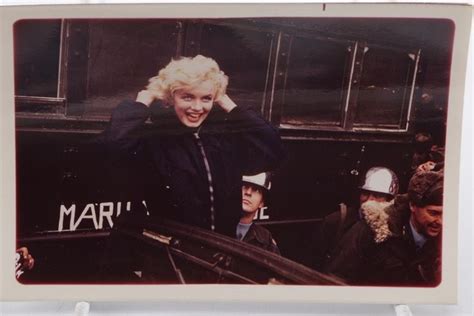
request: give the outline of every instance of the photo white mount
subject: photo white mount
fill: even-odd
[[[394,305],[394,309],[395,309],[396,316],[413,316],[413,315],[408,305],[403,305],[399,304],[401,305]]]
[[[90,307],[90,303],[83,301],[82,301],[77,303],[76,302],[74,315],[77,316],[88,316],[89,314]]]

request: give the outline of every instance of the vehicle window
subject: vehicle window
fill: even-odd
[[[366,48],[364,56],[354,125],[359,126],[392,128],[397,129],[403,129],[407,119],[408,111],[408,104],[410,97],[416,54],[384,48],[370,47]]]
[[[349,44],[296,36],[292,38],[288,59],[287,74],[284,102],[282,113],[281,123],[296,125],[340,125],[342,121],[342,111],[345,91],[344,80],[349,68],[350,57]]]
[[[323,130],[406,130],[419,52],[385,46],[380,42],[368,43],[354,37],[323,37],[307,28],[297,33],[300,21],[296,20],[292,26],[261,23],[257,20],[219,20],[93,19],[89,20],[71,19],[67,20],[21,20],[15,24],[15,88],[17,112],[46,112],[61,116],[69,122],[77,121],[73,128],[101,129],[101,124],[107,121],[113,108],[124,99],[135,99],[136,93],[147,86],[149,78],[153,76],[175,56],[191,56],[202,54],[214,58],[229,77],[228,93],[237,104],[253,107],[282,129]],[[20,113],[28,119],[35,119],[27,113]]]
[[[145,20],[102,20],[92,21],[87,24],[72,25],[70,47],[78,48],[78,53],[89,54],[84,61],[79,60],[81,56],[74,54],[74,48],[69,55],[69,61],[79,67],[69,69],[70,74],[69,78],[73,87],[68,89],[70,103],[68,107],[68,114],[73,115],[108,117],[112,109],[123,99],[134,99],[137,92],[145,88],[149,78],[156,75],[158,71],[169,62],[171,57],[176,56],[179,27],[175,20]],[[78,82],[74,80],[79,77],[87,79]]]
[[[15,94],[23,96],[34,96],[57,97],[59,48],[60,42],[61,24],[61,20],[23,20],[16,23],[14,27],[15,49]]]
[[[274,34],[267,32],[235,26],[205,24],[202,29],[200,45],[200,54],[214,58],[229,78],[228,94],[236,101],[236,103],[260,109],[263,101],[265,88],[267,84],[268,68],[271,47],[274,42]]]
[[[57,105],[62,105],[62,100],[59,100],[60,94],[58,87],[59,69],[59,60],[61,36],[61,20],[20,20],[14,26],[14,47],[15,51],[14,62],[15,82],[16,110],[19,112],[53,113],[57,111],[64,111],[63,107]]]

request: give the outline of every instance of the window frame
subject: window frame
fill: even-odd
[[[400,48],[387,45],[382,45],[370,43],[370,47],[371,48],[376,48],[389,49],[393,51],[409,55],[413,55],[413,63],[411,71],[409,73],[411,80],[407,78],[407,83],[405,86],[405,93],[409,95],[408,99],[403,101],[405,102],[400,105],[402,111],[399,122],[398,128],[381,128],[366,126],[355,123],[355,116],[354,114],[353,127],[353,131],[362,131],[395,132],[402,133],[410,131],[412,113],[413,109],[413,100],[416,88],[416,81],[420,63],[421,49],[407,48]],[[364,43],[363,49],[369,47],[368,43]],[[362,63],[364,62],[365,54],[362,58]]]
[[[62,66],[63,58],[63,45],[65,38],[65,19],[52,19],[55,20],[60,20],[59,54],[58,61],[58,76],[56,88],[56,97],[35,95],[19,95],[15,94],[15,108],[17,109],[24,106],[31,107],[31,110],[23,111],[16,110],[16,115],[20,115],[27,116],[47,113],[51,115],[60,116],[64,115],[67,101],[64,92],[64,82],[63,77],[65,73]],[[38,112],[33,108],[40,106],[49,108],[49,112]]]
[[[193,19],[189,20],[184,20],[186,31],[182,53],[183,56],[192,56],[201,53],[201,44],[200,40],[204,27],[213,25],[220,26],[226,26],[243,30],[257,32],[264,34],[271,38],[269,50],[267,58],[267,66],[263,93],[260,107],[260,111],[263,116],[268,119],[270,116],[269,112],[271,112],[271,100],[273,97],[273,90],[272,86],[274,73],[273,75],[272,72],[276,63],[276,59],[279,31],[275,26],[268,26],[258,20],[253,19],[225,20],[203,19]]]
[[[350,47],[350,53],[349,60],[353,60],[355,55],[357,42],[349,40],[340,40],[320,37],[306,32],[300,33],[281,32],[280,37],[282,40],[280,47],[280,49],[285,51],[279,52],[281,56],[280,63],[275,67],[279,68],[274,72],[279,74],[283,78],[283,82],[279,82],[280,88],[283,92],[280,98],[277,102],[270,119],[273,123],[278,124],[280,129],[289,130],[322,131],[342,131],[347,130],[346,125],[346,114],[349,101],[347,92],[344,93],[341,110],[341,119],[339,123],[334,124],[330,124],[323,122],[316,122],[311,125],[307,125],[303,124],[299,125],[286,123],[281,123],[282,119],[283,108],[285,107],[285,99],[284,95],[286,90],[287,75],[289,70],[288,65],[291,52],[291,42],[295,36],[318,40],[319,41],[329,41],[344,45],[348,45],[348,50]],[[345,91],[351,88],[350,81],[353,70],[352,71],[353,64],[349,65],[350,72],[343,75],[343,86]]]
[[[342,126],[338,126],[321,123],[314,123],[311,125],[298,125],[285,123],[281,123],[282,112],[286,102],[282,99],[277,106],[277,112],[271,113],[270,118],[273,123],[278,125],[281,130],[288,131],[309,131],[360,132],[399,133],[406,133],[410,131],[413,108],[413,100],[416,87],[416,82],[420,59],[421,49],[414,49],[410,48],[406,49],[386,45],[370,44],[370,47],[377,47],[414,55],[414,62],[413,67],[410,72],[410,78],[405,86],[405,91],[409,96],[407,101],[399,105],[402,112],[398,125],[393,128],[383,128],[372,126],[364,126],[357,124],[355,118],[358,105],[358,96],[364,61],[365,50],[368,45],[366,41],[351,41],[347,40],[348,44],[352,42],[350,59],[352,60],[349,73],[349,79],[344,84],[345,89],[342,115],[341,120]],[[285,81],[288,68],[287,63],[278,70],[280,74],[285,73]],[[291,33],[283,33],[283,36],[292,37]],[[281,84],[283,91],[286,87],[286,81]],[[312,36],[313,39],[322,40],[316,36]],[[333,40],[326,37],[325,40]],[[341,40],[335,40],[339,42],[344,42]],[[286,56],[287,52],[282,55]],[[288,45],[289,43],[282,43]]]
[[[350,134],[372,133],[385,134],[406,134],[410,132],[411,122],[414,110],[413,100],[416,88],[417,75],[420,60],[421,50],[401,46],[396,47],[383,44],[371,43],[370,47],[380,47],[404,52],[408,54],[414,54],[415,59],[410,82],[405,86],[406,92],[409,96],[406,111],[402,108],[402,113],[406,112],[397,128],[381,128],[366,126],[356,126],[355,120],[360,82],[364,60],[364,49],[368,46],[367,42],[361,40],[327,37],[306,29],[300,29],[295,26],[279,25],[253,19],[237,20],[193,19],[173,19],[179,28],[176,45],[176,56],[199,53],[199,39],[203,26],[207,24],[230,26],[269,34],[272,38],[268,55],[267,70],[260,111],[264,117],[280,129],[284,135],[290,138],[314,137],[314,135],[335,132],[345,138]],[[282,123],[282,115],[285,104],[285,91],[288,72],[288,61],[291,50],[291,39],[296,36],[313,39],[320,41],[330,41],[346,45],[350,52],[349,61],[343,79],[343,93],[340,123],[334,124],[320,123],[316,122],[310,125]],[[44,129],[46,118],[50,118],[51,128],[55,129],[58,119],[62,119],[65,126],[71,126],[67,122],[75,122],[73,131],[80,131],[80,121],[85,131],[105,126],[109,118],[104,116],[77,115],[71,112],[71,106],[74,102],[75,97],[72,91],[81,91],[78,86],[84,87],[87,82],[88,58],[78,61],[84,63],[78,66],[70,58],[74,55],[75,45],[80,45],[76,53],[88,55],[88,37],[81,43],[73,42],[78,40],[73,33],[83,26],[87,33],[90,20],[80,19],[62,19],[59,48],[59,67],[57,97],[27,96],[15,95],[16,106],[30,106],[39,105],[51,107],[51,112],[39,113],[32,111],[16,111],[21,126],[21,119],[25,119],[25,127],[30,128],[34,119],[44,120],[37,125]]]

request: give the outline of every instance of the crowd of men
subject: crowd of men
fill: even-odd
[[[410,180],[407,194],[398,194],[397,176],[390,170],[382,167],[374,167],[367,172],[364,183],[360,189],[360,206],[357,210],[349,208],[345,216],[342,211],[330,215],[325,218],[317,238],[315,256],[316,261],[314,266],[322,272],[334,274],[343,278],[350,284],[365,285],[409,285],[434,286],[440,282],[440,241],[442,225],[443,177],[441,172],[421,171],[414,174]]]
[[[338,276],[351,285],[386,285],[435,286],[441,282],[441,244],[443,201],[443,154],[439,148],[431,146],[429,135],[421,133],[416,135],[417,149],[413,157],[412,176],[409,181],[407,193],[399,194],[399,179],[393,171],[385,167],[372,167],[366,173],[363,182],[359,188],[359,205],[347,207],[343,204],[339,211],[330,214],[324,218],[320,226],[315,229],[309,250],[313,260],[307,264],[316,270]],[[268,193],[269,186],[260,185],[261,189]],[[246,182],[244,182],[243,193],[245,202]]]
[[[436,286],[441,280],[441,242],[443,203],[443,171],[421,170],[416,172],[410,180],[407,193],[399,194],[398,176],[391,170],[384,167],[373,167],[366,172],[364,182],[360,187],[359,206],[344,208],[325,217],[320,227],[314,231],[314,236],[309,249],[314,260],[309,265],[316,270],[338,276],[351,285],[389,285]],[[269,231],[261,226],[253,224],[252,219],[257,208],[263,206],[262,193],[268,194],[269,185],[262,184],[266,174],[243,178],[243,217],[237,228],[237,238],[279,254],[278,248]],[[255,204],[250,203],[252,195],[260,195]],[[242,225],[250,225],[248,229],[242,234]]]

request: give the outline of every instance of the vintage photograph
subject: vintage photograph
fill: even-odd
[[[455,303],[458,271],[458,201],[461,128],[468,31],[472,12],[461,6],[421,5],[390,5],[202,5],[115,5],[2,8],[2,94],[0,147],[2,151],[0,217],[2,240],[0,295],[1,300],[53,300],[194,302],[365,303]]]
[[[17,210],[16,277],[21,284],[269,284],[437,287],[442,280],[444,163],[450,75],[455,24],[450,19],[381,18],[256,18],[177,19],[21,19],[14,24],[15,124]]]

